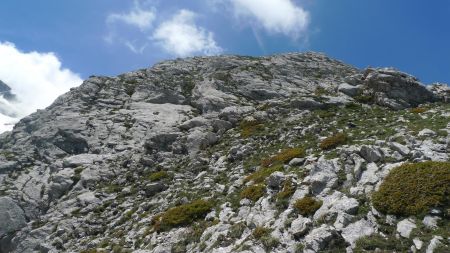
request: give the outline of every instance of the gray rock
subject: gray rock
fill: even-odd
[[[402,237],[409,238],[412,231],[414,229],[417,227],[410,219],[404,219],[397,224],[397,231]]]
[[[24,212],[14,201],[14,200],[9,197],[0,197],[0,238],[6,235],[17,231],[26,226],[26,220]]]
[[[281,187],[286,178],[283,172],[280,172],[278,171],[273,173],[267,178],[266,183],[267,181],[267,186],[271,188],[277,189]]]
[[[314,220],[319,220],[323,218],[329,220],[335,217],[338,213],[342,213],[353,214],[358,210],[359,204],[357,200],[353,198],[349,198],[341,192],[335,191],[333,194],[326,196],[323,200],[322,206],[315,212],[314,216]]]
[[[360,155],[368,162],[375,162],[379,161],[383,159],[383,154],[381,150],[372,146],[368,146],[364,145],[366,146],[362,146],[360,150]]]
[[[343,240],[341,236],[333,227],[327,225],[323,225],[313,230],[304,238],[304,245],[305,247],[304,252],[307,253],[314,252],[318,252],[324,249],[330,244],[337,244],[338,241]]]
[[[342,237],[349,243],[353,246],[355,246],[355,242],[360,238],[362,237],[369,236],[376,232],[374,224],[373,225],[370,221],[363,219],[353,223],[342,229]]]
[[[390,68],[374,69],[369,68],[365,71],[364,80],[364,85],[371,89],[374,93],[378,94],[377,99],[377,103],[396,109],[400,109],[409,107],[413,107],[426,102],[430,102],[436,100],[435,95],[423,85],[414,77],[405,73]]]
[[[436,135],[437,134],[433,131],[429,129],[425,129],[427,128],[423,129],[420,132],[419,130],[418,136],[421,137],[432,137]]]
[[[306,234],[310,229],[312,226],[312,220],[308,218],[300,217],[292,221],[291,226],[290,228],[294,237],[299,238]]]
[[[336,186],[337,182],[337,173],[340,169],[336,162],[324,160],[319,160],[319,162],[311,166],[309,176],[303,180],[311,185],[311,190],[314,194],[318,194],[322,193],[325,189],[329,190]]]
[[[426,253],[433,253],[437,247],[439,247],[442,243],[443,237],[434,235],[431,240],[428,246],[427,245]]]
[[[347,95],[352,97],[357,95],[360,92],[361,88],[360,86],[354,86],[347,83],[343,83],[338,86],[338,91],[343,93]]]
[[[418,238],[414,238],[413,241],[415,248],[418,250],[422,249],[423,245],[423,241]]]
[[[145,193],[147,197],[151,197],[157,194],[158,193],[163,191],[167,189],[168,187],[168,186],[161,182],[156,182],[154,183],[150,183],[146,184],[145,189]]]
[[[390,145],[393,150],[398,151],[401,155],[405,156],[409,154],[410,153],[410,149],[406,146],[396,142],[392,142]]]
[[[306,159],[304,158],[293,158],[289,163],[290,166],[299,166],[303,165]]]
[[[422,223],[429,229],[435,229],[439,226],[437,226],[439,220],[441,220],[441,218],[437,216],[432,216],[428,215],[423,218]]]

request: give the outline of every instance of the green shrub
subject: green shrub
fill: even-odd
[[[344,133],[338,133],[334,135],[323,140],[319,145],[319,147],[323,150],[328,150],[336,147],[345,143],[346,143],[347,139],[347,135]]]
[[[353,98],[357,101],[361,103],[373,103],[375,99],[375,97],[373,95],[361,94],[359,95],[358,95],[354,97]]]
[[[300,157],[304,157],[305,155],[305,151],[303,148],[298,147],[294,148],[288,148],[283,150],[277,154],[269,158],[261,160],[261,166],[266,167],[267,167],[273,164],[284,163],[288,162],[294,158]]]
[[[261,242],[266,249],[267,250],[269,250],[275,248],[279,243],[279,241],[275,238],[270,235],[271,231],[271,229],[262,227],[256,227],[252,234],[255,239]]]
[[[160,172],[155,172],[149,175],[148,178],[149,180],[153,182],[154,181],[159,181],[163,179],[171,177],[170,176],[170,174],[168,172],[164,171],[158,171]]]
[[[241,199],[247,198],[253,201],[257,201],[260,198],[265,194],[265,185],[260,184],[256,184],[248,187],[243,190],[240,194]]]
[[[428,111],[428,108],[422,107],[418,107],[410,109],[410,112],[413,113],[418,114]]]
[[[194,222],[194,221],[202,218],[212,209],[213,205],[210,201],[202,200],[196,200],[186,204],[174,207],[169,209],[165,212],[154,217],[153,220],[154,229],[158,231],[168,230],[168,229],[181,226],[188,225]]]
[[[375,234],[370,236],[361,238],[356,241],[356,246],[354,250],[355,253],[364,252],[372,252],[378,249],[382,250],[379,252],[408,252],[410,243],[394,238],[396,237],[389,237],[385,238],[379,235]]]
[[[250,120],[252,121],[244,120],[240,123],[241,132],[241,136],[244,138],[247,138],[255,134],[260,131],[264,130],[264,125],[260,122],[256,120]]]
[[[380,186],[379,190],[372,195],[372,200],[376,209],[384,213],[409,216],[410,215],[421,215],[427,213],[430,208],[437,207],[450,208],[450,162],[439,162],[427,161],[427,162],[404,164],[391,170],[388,175]]]
[[[247,176],[244,180],[244,182],[248,182],[252,181],[256,183],[263,183],[266,178],[274,172],[283,170],[283,166],[279,165],[278,165],[267,168],[262,168],[259,170]]]
[[[322,205],[322,201],[320,200],[316,200],[315,198],[309,197],[305,197],[300,199],[299,199],[294,203],[294,207],[301,215],[306,216],[313,215]]]

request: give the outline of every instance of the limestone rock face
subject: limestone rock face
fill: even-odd
[[[0,134],[0,252],[224,252],[360,252],[374,250],[361,248],[360,240],[402,240],[401,248],[380,250],[403,252],[419,247],[423,250],[448,249],[446,230],[447,208],[436,207],[421,219],[379,212],[373,205],[371,197],[392,169],[403,163],[428,161],[448,161],[450,126],[449,122],[448,87],[441,84],[425,87],[416,78],[396,70],[382,68],[361,70],[321,54],[309,52],[285,54],[262,57],[228,56],[198,57],[166,61],[147,68],[112,77],[94,76],[84,81],[82,85],[61,96],[50,106],[21,119],[11,132]],[[427,109],[416,113],[409,109],[417,105]],[[328,148],[321,149],[323,141],[335,142]],[[332,139],[338,133],[344,133],[346,140]]]

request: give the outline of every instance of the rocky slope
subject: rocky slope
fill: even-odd
[[[79,87],[58,98],[52,105],[21,120],[12,131],[0,135],[0,252],[336,252],[368,252],[376,250],[404,252],[448,252],[450,243],[449,176],[450,89],[445,85],[424,86],[413,76],[389,68],[360,70],[317,53],[302,53],[257,58],[234,56],[200,57],[163,62],[150,68],[111,77],[91,77]],[[425,199],[425,208],[391,210],[383,205],[381,186],[389,172],[406,163],[423,165],[443,174],[423,182],[432,184],[432,202]],[[414,187],[427,188],[413,185],[413,191],[400,192],[421,201],[426,195],[414,196]]]

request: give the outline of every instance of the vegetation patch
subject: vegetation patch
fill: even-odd
[[[275,238],[270,235],[271,231],[271,229],[262,227],[256,227],[252,234],[252,235],[254,238],[262,243],[266,250],[270,250],[276,247],[279,243],[279,241]]]
[[[335,148],[340,145],[345,144],[347,140],[347,135],[344,133],[338,133],[325,139],[319,144],[319,147],[323,150],[327,150]]]
[[[168,230],[174,227],[176,227],[188,225],[199,219],[204,218],[208,212],[212,209],[213,205],[211,202],[204,200],[196,200],[186,204],[182,205],[171,208],[165,212],[154,217],[152,221],[155,231],[161,231]]]
[[[304,216],[306,216],[313,215],[322,205],[323,204],[321,200],[318,200],[312,197],[305,197],[297,200],[294,204],[294,208],[298,211],[298,213]]]
[[[359,238],[356,242],[356,246],[354,250],[355,253],[364,252],[372,252],[378,250],[382,250],[379,252],[408,252],[410,243],[403,240],[396,239],[395,237],[383,237],[380,235],[371,235],[371,236]]]
[[[291,148],[285,149],[270,158],[264,159],[260,162],[263,167],[267,167],[273,164],[284,163],[288,162],[294,158],[300,157],[304,157],[305,155],[305,150],[302,148],[299,147],[295,148]]]
[[[283,183],[283,187],[282,189],[276,196],[276,206],[284,209],[288,207],[289,203],[289,199],[294,193],[296,188],[295,187],[291,179],[289,178]]]
[[[256,120],[243,120],[240,124],[241,131],[241,135],[243,138],[247,138],[259,132],[264,130],[264,125],[260,122]]]
[[[164,171],[158,171],[160,172],[155,172],[150,174],[148,177],[149,180],[153,182],[155,181],[159,181],[163,179],[169,178],[170,176],[170,174],[168,172]]]
[[[257,185],[253,185],[246,188],[240,193],[240,198],[242,199],[246,198],[252,200],[252,201],[256,201],[264,195],[265,193],[266,186],[262,184],[255,184]]]
[[[244,182],[248,182],[252,181],[256,183],[263,183],[265,179],[269,176],[274,172],[283,170],[283,166],[281,165],[277,165],[267,168],[262,168],[259,170],[247,176],[244,180]]]
[[[372,199],[375,208],[384,213],[407,216],[412,215],[422,215],[427,213],[433,207],[441,207],[447,210],[450,206],[450,162],[441,162],[425,161],[427,162],[404,164],[392,169],[381,185],[378,191],[373,194]]]
[[[429,108],[423,107],[415,107],[417,108],[413,108],[409,111],[412,113],[414,113],[418,114],[423,113],[429,110],[427,109]]]

